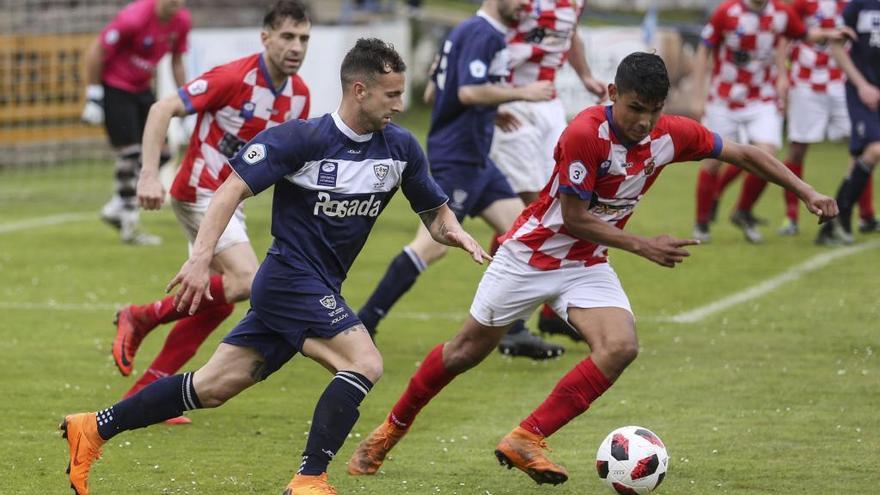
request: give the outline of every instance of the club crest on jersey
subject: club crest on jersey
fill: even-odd
[[[320,304],[326,308],[332,310],[336,308],[337,304],[336,300],[334,295],[325,296],[319,300]]]
[[[190,95],[195,96],[200,95],[205,93],[208,87],[208,81],[204,79],[197,79],[189,84],[187,87],[187,90]]]
[[[587,175],[587,170],[583,163],[579,161],[575,161],[569,164],[569,179],[573,184],[578,185],[582,184],[585,179]]]
[[[143,47],[145,48],[149,48],[154,44],[154,40],[152,36],[146,36],[143,40]]]
[[[644,168],[644,175],[649,176],[653,174],[655,170],[655,162],[653,157],[652,157],[645,163]]]
[[[265,159],[267,155],[267,151],[265,145],[261,143],[256,143],[249,146],[242,154],[242,158],[244,162],[250,165],[253,165]]]
[[[250,101],[243,103],[240,116],[246,120],[249,120],[254,117],[255,107],[256,109],[256,104]]]
[[[479,60],[474,60],[470,62],[469,67],[470,75],[475,78],[482,78],[486,76],[487,70],[487,66],[483,61]]]
[[[324,161],[320,164],[318,172],[317,185],[321,186],[334,187],[336,186],[337,180],[338,166],[336,162],[328,161]]]
[[[390,168],[388,164],[374,164],[373,167],[374,173],[379,182],[373,184],[374,188],[379,189],[384,188],[384,181],[387,176],[388,172]]]

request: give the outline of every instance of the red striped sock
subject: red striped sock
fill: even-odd
[[[797,223],[799,214],[799,201],[797,195],[786,189],[784,191],[784,199],[786,211],[786,215],[792,222]],[[801,178],[803,175],[803,164],[794,162],[785,162],[786,167],[794,173],[797,177]]]
[[[421,409],[449,383],[454,379],[456,375],[447,371],[443,363],[443,344],[439,344],[429,352],[416,372],[412,377],[407,388],[393,408],[388,419],[400,428],[409,428]]]
[[[767,184],[767,181],[751,173],[748,173],[745,178],[739,199],[737,205],[737,210],[747,211],[751,211]]]
[[[175,374],[194,356],[200,346],[206,339],[234,310],[234,304],[226,304],[199,311],[195,315],[179,320],[168,334],[162,349],[145,372],[125,395],[124,398],[131,396],[147,385],[158,379]]]
[[[710,172],[704,168],[700,168],[698,174],[696,192],[696,222],[699,224],[708,224],[710,221],[712,207],[715,196],[717,175]]]
[[[609,388],[612,384],[595,365],[589,357],[578,364],[560,380],[545,401],[520,423],[520,427],[544,437],[550,436],[573,419],[587,410],[591,404]]]

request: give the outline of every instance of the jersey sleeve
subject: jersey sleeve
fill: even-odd
[[[492,76],[493,62],[500,51],[504,49],[503,43],[481,34],[463,43],[459,43],[460,51],[457,61],[457,83],[459,88],[470,85],[481,85],[493,81],[489,78]]]
[[[792,6],[788,4],[782,4],[782,8],[785,9],[787,16],[786,28],[784,34],[788,39],[803,39],[807,34],[807,29],[802,16],[798,14]]]
[[[311,103],[310,92],[308,86],[303,82],[297,87],[301,92],[298,94],[302,94],[305,98],[304,106],[303,107],[298,118],[304,120],[309,118],[310,108],[310,101]]]
[[[603,144],[599,142],[597,133],[589,134],[583,131],[581,127],[576,125],[570,125],[561,136],[554,153],[554,157],[558,167],[559,189],[561,193],[576,195],[582,200],[587,201],[591,200],[601,164],[607,157],[607,152],[603,153]]]
[[[844,8],[842,15],[845,25],[856,31],[857,25],[857,21],[859,12],[861,8],[860,2],[857,0],[853,0],[847,4]]]
[[[701,160],[707,158],[717,158],[722,150],[722,140],[720,135],[711,131],[696,121],[689,118],[677,116],[668,116],[670,133],[675,151],[673,161],[678,162]]]
[[[448,198],[439,186],[428,173],[427,159],[419,143],[410,135],[409,147],[407,164],[402,174],[401,184],[403,193],[409,202],[412,210],[417,213],[428,211],[439,207],[447,202]]]
[[[254,195],[270,187],[287,175],[297,172],[303,167],[307,154],[306,144],[314,139],[308,135],[305,121],[292,120],[285,123],[263,131],[258,134],[237,152],[229,162],[232,168],[248,186]]]
[[[184,9],[180,27],[177,33],[177,37],[171,49],[171,54],[180,55],[184,53],[188,50],[188,36],[191,29],[192,22],[190,13]]]
[[[702,42],[706,45],[712,48],[717,47],[721,43],[725,28],[726,10],[720,7],[713,12],[713,14],[701,33]]]
[[[104,60],[110,59],[121,47],[126,45],[134,36],[140,28],[137,23],[133,21],[127,10],[123,8],[110,23],[108,23],[99,35],[99,42],[104,52]]]
[[[226,66],[221,65],[206,72],[178,89],[178,94],[183,102],[188,114],[199,113],[219,109],[228,104],[230,100],[235,94],[236,89],[241,85],[242,75],[237,75]]]

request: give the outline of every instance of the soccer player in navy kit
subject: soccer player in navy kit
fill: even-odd
[[[499,234],[507,230],[525,206],[505,177],[489,157],[498,104],[516,100],[547,101],[554,95],[552,81],[538,81],[518,87],[499,84],[508,74],[508,55],[505,38],[508,26],[516,22],[528,2],[524,0],[485,0],[477,14],[458,25],[443,43],[425,98],[434,102],[427,144],[428,156],[432,175],[450,199],[450,206],[460,222],[467,216],[480,216]],[[433,240],[426,230],[420,227],[414,240],[393,259],[384,276],[357,316],[373,334],[379,322],[429,265],[443,257],[447,248]],[[543,341],[526,330],[521,320],[500,345],[501,352],[541,359],[559,356],[565,351],[563,347]]]
[[[815,242],[820,245],[852,243],[851,224],[852,210],[869,180],[873,170],[880,159],[880,75],[880,0],[853,0],[843,9],[844,24],[856,34],[849,55],[839,43],[832,46],[832,54],[847,76],[846,97],[852,130],[850,138],[850,152],[854,159],[851,169],[839,187],[836,198],[840,211],[839,218],[822,226]]]
[[[405,64],[391,46],[377,39],[360,39],[342,62],[343,99],[337,112],[306,121],[290,121],[257,134],[230,162],[234,172],[218,189],[201,224],[191,255],[168,287],[179,285],[177,308],[195,312],[203,298],[213,298],[209,291],[209,266],[216,243],[240,201],[274,185],[272,232],[274,241],[253,282],[250,311],[222,342],[208,363],[196,372],[159,379],[134,395],[100,412],[68,415],[61,425],[70,446],[70,481],[79,495],[88,495],[88,473],[103,444],[118,433],[155,424],[193,409],[217,406],[272,374],[299,351],[336,373],[317,403],[301,465],[284,494],[336,494],[327,480],[326,468],[357,421],[359,404],[382,374],[382,359],[365,328],[341,295],[341,285],[377,218],[399,186],[436,241],[468,251],[479,264],[491,257],[461,228],[442,191],[429,176],[425,157],[416,139],[407,131],[390,123],[392,116],[402,110]]]

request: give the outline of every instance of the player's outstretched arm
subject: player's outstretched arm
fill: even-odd
[[[247,185],[236,173],[232,173],[216,191],[202,220],[190,255],[177,274],[166,287],[166,292],[170,292],[175,286],[181,285],[173,300],[179,312],[187,308],[190,315],[195,313],[203,297],[214,300],[208,289],[210,272],[210,265],[217,242],[240,202],[253,194]]]
[[[467,232],[463,230],[451,209],[445,203],[439,207],[431,210],[418,213],[428,231],[436,242],[449,246],[458,247],[468,252],[477,263],[482,265],[484,261],[491,261],[491,257]]]
[[[578,238],[610,247],[618,248],[634,253],[662,266],[672,268],[689,256],[689,252],[683,248],[690,245],[698,245],[699,241],[691,239],[679,239],[665,234],[650,238],[643,237],[629,233],[601,219],[589,211],[587,202],[574,195],[564,193],[560,195],[564,225],[567,231]]]
[[[799,178],[777,159],[761,149],[751,145],[736,143],[725,139],[718,159],[724,162],[733,164],[795,193],[812,213],[819,216],[820,223],[835,217],[838,213],[837,202],[832,198],[817,192],[814,188]]]
[[[575,28],[571,42],[571,47],[569,54],[568,62],[580,79],[585,89],[597,97],[598,99],[597,103],[601,103],[605,100],[607,93],[607,85],[594,77],[592,71],[586,58],[583,41]]]
[[[169,124],[172,117],[186,115],[185,105],[179,95],[173,94],[160,100],[151,106],[145,125],[142,141],[142,166],[137,185],[137,196],[139,204],[142,208],[150,210],[159,209],[164,201],[165,192],[159,177],[160,156]]]
[[[502,84],[491,83],[468,85],[463,86],[458,89],[458,97],[463,105],[475,105],[496,106],[507,102],[520,100],[531,101],[547,101],[553,98],[555,91],[552,81],[536,81],[526,85],[515,87]]]

